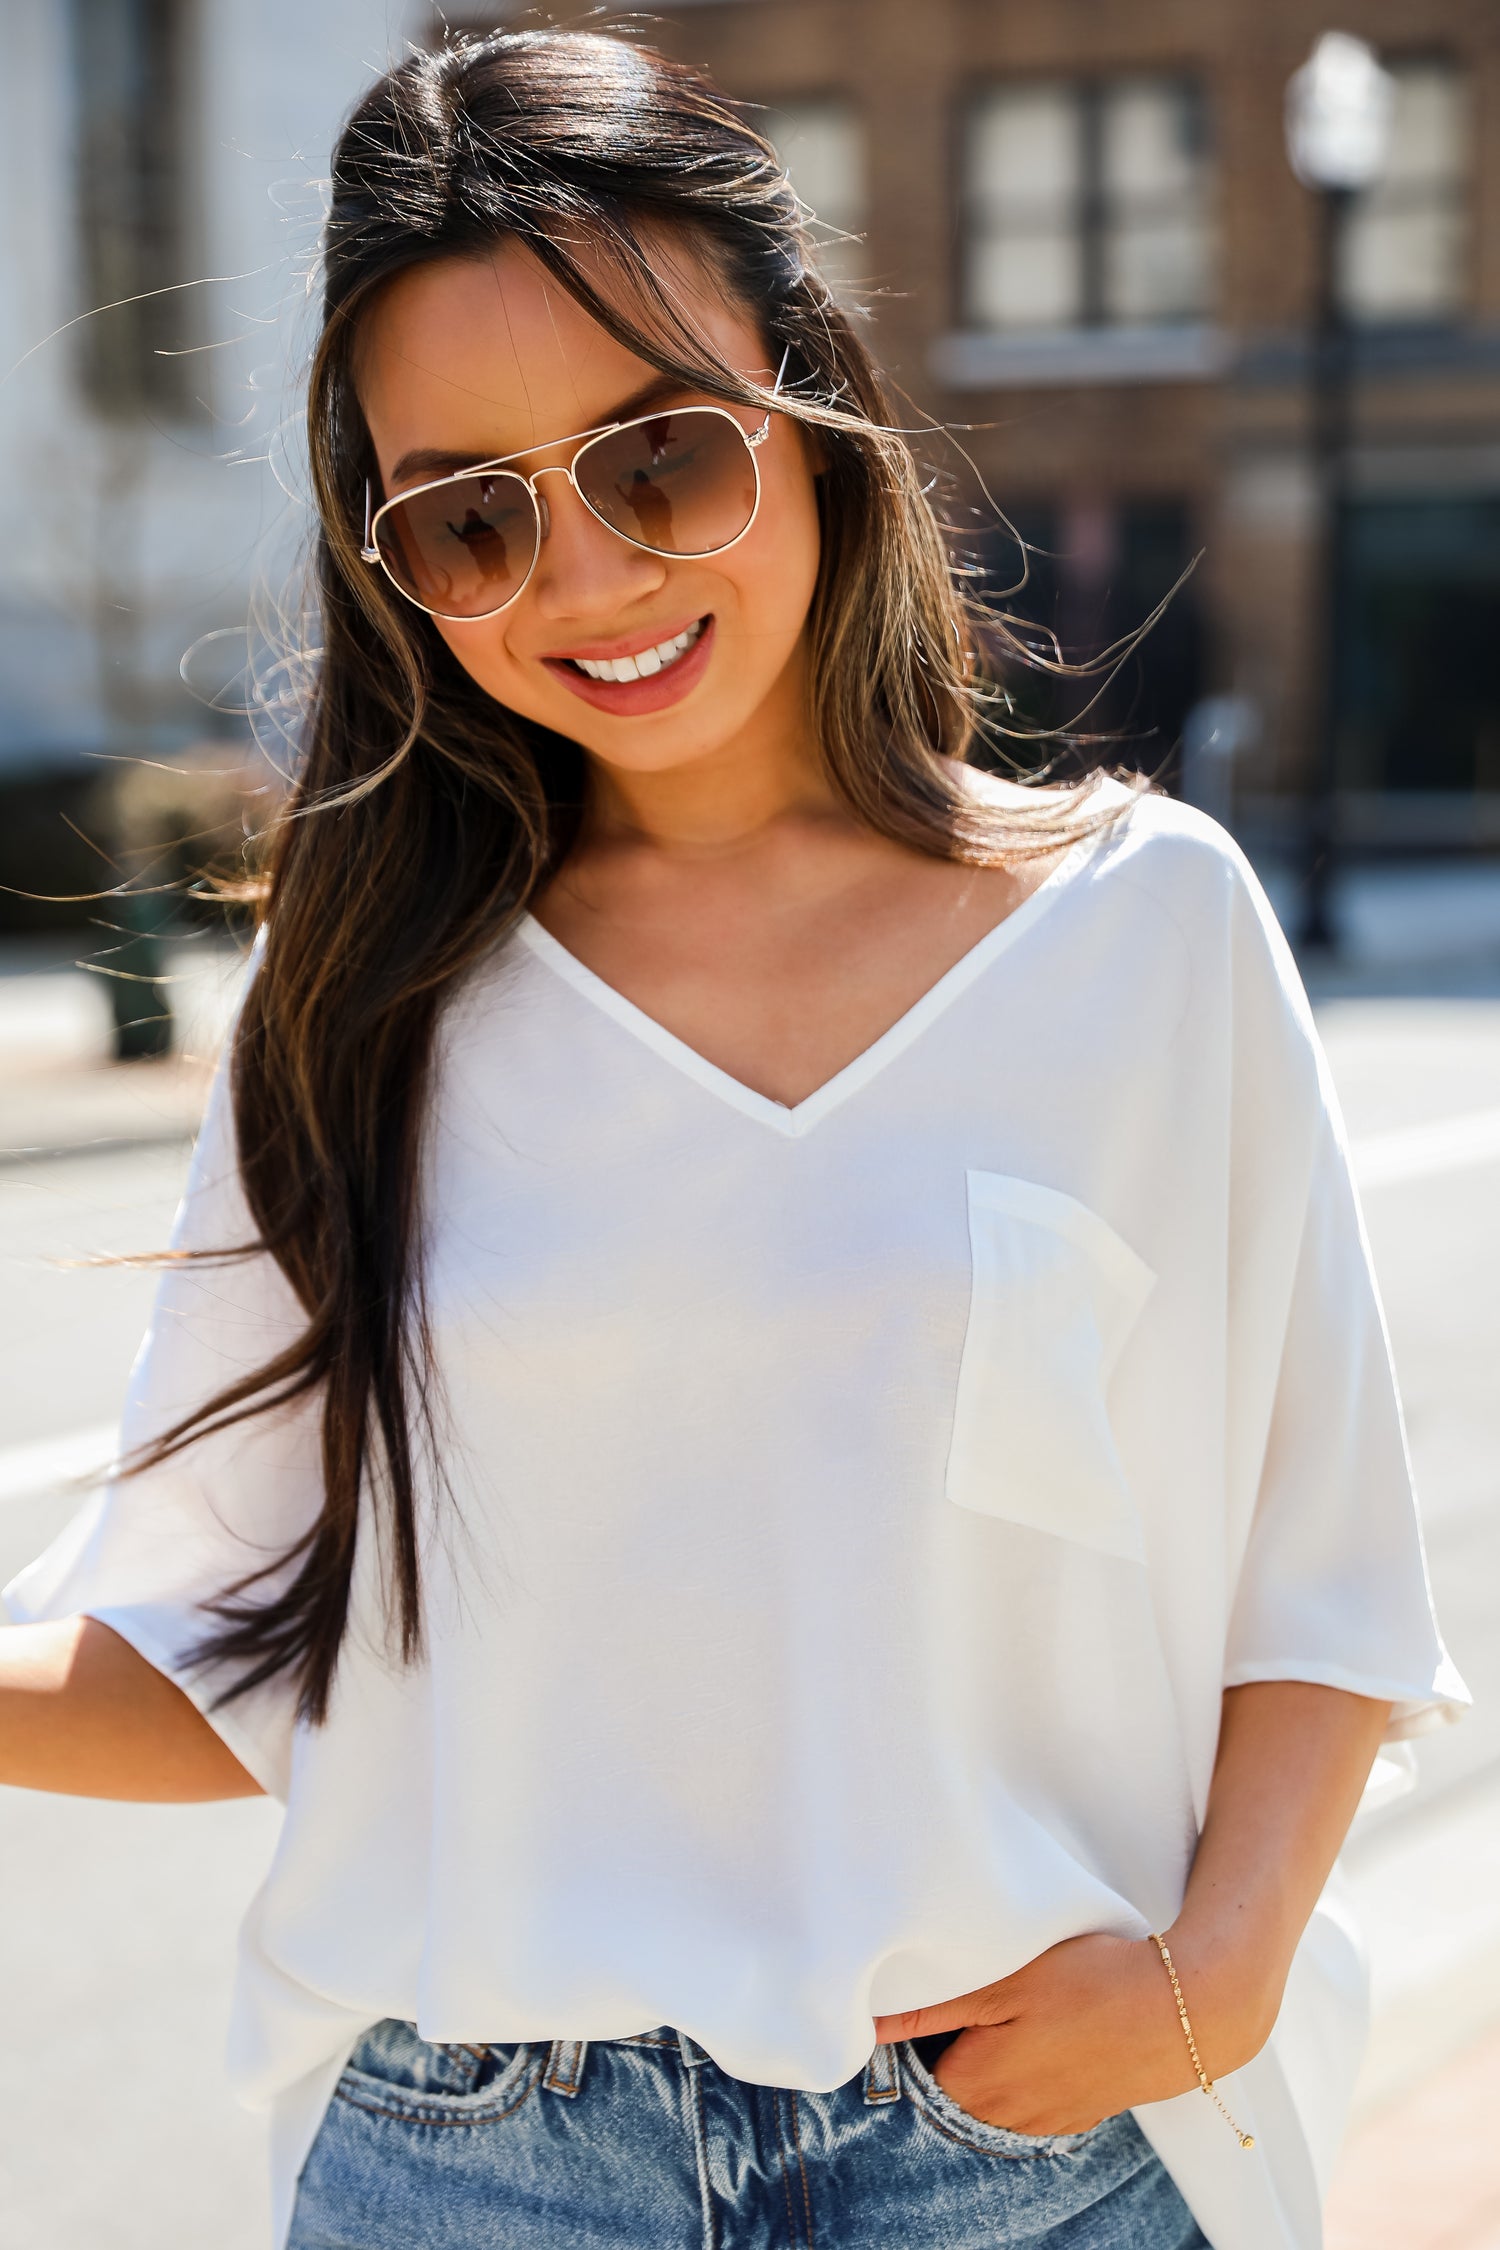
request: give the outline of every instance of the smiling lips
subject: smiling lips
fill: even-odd
[[[714,618],[710,615],[692,620],[686,627],[656,642],[619,652],[581,652],[543,658],[548,671],[582,699],[596,707],[620,715],[647,714],[673,705],[689,692],[706,669],[713,638]]]
[[[652,676],[676,663],[698,639],[703,628],[703,620],[695,620],[691,625],[673,637],[628,655],[611,658],[595,659],[580,656],[564,659],[575,664],[589,677],[598,680],[626,681]]]

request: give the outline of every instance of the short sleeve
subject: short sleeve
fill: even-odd
[[[1402,1740],[1459,1716],[1470,1698],[1443,1645],[1433,1609],[1391,1356],[1336,1096],[1294,963],[1259,887],[1247,868],[1242,872],[1232,953],[1233,1068],[1230,1239],[1229,1440],[1232,1530],[1238,1550],[1224,1684],[1297,1678],[1392,1702],[1388,1740]]]
[[[286,1795],[297,1691],[286,1675],[215,1708],[227,1679],[188,1660],[213,1623],[202,1604],[287,1552],[316,1519],[322,1502],[316,1399],[307,1399],[201,1438],[157,1468],[113,1480],[88,1503],[46,1551],[3,1590],[6,1606],[17,1624],[88,1613],[109,1625],[192,1698],[243,1765],[272,1796]],[[298,1302],[271,1257],[259,1254],[174,1264],[164,1273],[128,1388],[121,1429],[121,1459],[289,1344],[306,1324]],[[231,1250],[256,1238],[239,1174],[226,1068],[220,1065],[171,1237],[173,1249]],[[268,1596],[281,1580],[279,1572],[264,1583]]]

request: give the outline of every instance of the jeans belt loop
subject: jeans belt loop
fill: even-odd
[[[892,2043],[875,2046],[866,2066],[864,2077],[864,2101],[870,2105],[891,2104],[902,2096],[897,2048]]]
[[[710,2061],[707,2053],[687,2034],[679,2030],[677,2036],[681,2057],[684,2064],[690,2067],[697,2067]]]
[[[578,2094],[588,2046],[588,2041],[555,2039],[551,2044],[542,2083],[550,2091],[572,2098]]]

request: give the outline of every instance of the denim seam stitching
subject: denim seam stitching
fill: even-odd
[[[1045,2144],[1034,2149],[1012,2150],[998,2148],[983,2140],[966,2135],[947,2121],[935,2110],[922,2085],[912,2074],[911,2096],[921,2113],[934,2128],[955,2143],[983,2156],[1003,2162],[1055,2161],[1059,2153],[1050,2137]]]
[[[702,2070],[684,2068],[691,2089],[696,2119],[695,2154],[700,2186],[700,2198],[706,2225],[705,2250],[719,2250],[719,2233],[718,2214],[709,2171],[708,2145]]]
[[[942,2120],[920,2097],[916,2096],[917,2105],[928,2122],[945,2137],[954,2143],[971,2151],[1001,2162],[1032,2162],[1049,2159],[1056,2153],[1050,2148],[1027,2151],[1000,2149],[955,2130]]]
[[[581,2080],[586,2042],[571,2040],[555,2040],[551,2046],[543,2083],[549,2090],[571,2098],[577,2095]]]
[[[341,2085],[335,2089],[334,2098],[365,2113],[389,2118],[397,2121],[444,2127],[472,2127],[500,2120],[518,2109],[536,2088],[537,2078],[532,2076],[513,2100],[502,2107],[459,2116],[426,2113],[420,2106],[404,2109],[383,2106],[361,2099]]]
[[[806,2250],[813,2250],[813,2235],[809,2188],[800,2133],[799,2109],[796,2089],[792,2087],[789,2091],[789,2103],[793,2137],[802,2189],[806,2234]]]
[[[463,2082],[455,2088],[433,2088],[428,2091],[444,2093],[452,2092],[462,2096],[470,2095],[492,2051],[488,2045],[466,2042],[441,2043],[440,2049],[455,2067]]]
[[[781,2090],[772,2088],[772,2106],[781,2158],[782,2181],[788,2222],[788,2250],[799,2250],[794,2207],[792,2197],[787,2145],[781,2107]]]

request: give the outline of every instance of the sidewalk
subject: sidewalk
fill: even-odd
[[[1343,1861],[1372,1963],[1372,2033],[1356,2103],[1356,2121],[1361,2125],[1407,2097],[1413,2085],[1446,2067],[1458,2052],[1500,2030],[1500,1767],[1492,1761],[1471,1777],[1433,1796],[1414,1795],[1355,1825]],[[1500,2185],[1500,2152],[1490,2151]]]
[[[1356,1831],[1345,1853],[1346,1870],[1372,1963],[1372,2032],[1348,2139],[1327,2208],[1325,2250],[1500,2250],[1500,2153],[1491,2120],[1500,2114],[1500,1773],[1493,1766],[1432,1802],[1393,1807]]]
[[[113,1018],[106,980],[74,964],[90,943],[85,934],[77,940],[0,942],[0,1163],[24,1155],[135,1147],[185,1140],[196,1131],[210,1073],[244,973],[242,952],[225,942],[187,939],[166,946],[166,976],[174,1014],[174,1052],[163,1060],[115,1064]]]
[[[1500,2112],[1500,2030],[1496,2028],[1402,2098],[1385,2106],[1355,2131],[1345,2151],[1326,2214],[1325,2250],[1500,2250],[1500,2163],[1497,2159],[1495,2121]]]

